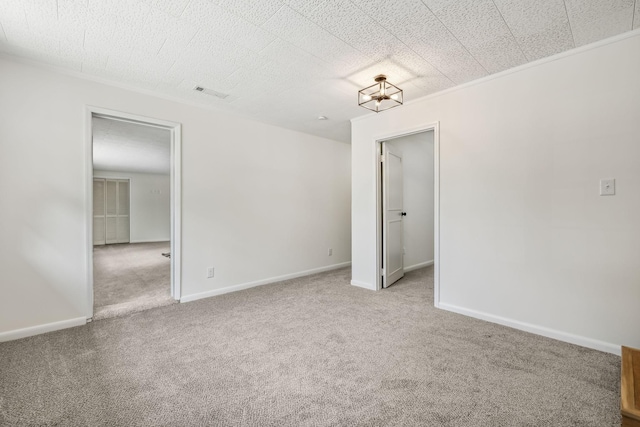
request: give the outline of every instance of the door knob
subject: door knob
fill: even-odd
[[[408,214],[406,212],[402,212],[401,214],[402,216],[406,216]]]

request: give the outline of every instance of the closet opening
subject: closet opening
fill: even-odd
[[[437,122],[408,131],[388,136],[376,140],[376,235],[376,264],[377,270],[376,291],[392,286],[396,282],[401,284],[406,272],[411,272],[411,281],[416,281],[433,288],[433,305],[439,307],[439,199],[439,127]]]

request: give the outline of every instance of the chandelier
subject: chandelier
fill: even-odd
[[[385,75],[379,75],[374,78],[376,82],[375,84],[366,88],[362,89],[358,92],[358,101],[359,105],[377,113],[403,104],[403,91],[396,86],[388,82]]]

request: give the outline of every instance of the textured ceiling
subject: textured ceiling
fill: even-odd
[[[356,90],[374,83],[373,76],[382,73],[405,90],[406,101],[640,27],[640,0],[259,0],[0,0],[0,51],[44,62],[219,109],[231,111],[277,125],[347,142],[351,139],[349,120],[366,112],[357,105]],[[229,95],[224,99],[191,90],[198,85]],[[327,116],[329,120],[317,121],[319,115]]]
[[[170,174],[170,148],[171,142],[169,130],[145,125],[109,119],[93,117],[92,121],[93,139],[93,160],[94,170],[143,173]]]

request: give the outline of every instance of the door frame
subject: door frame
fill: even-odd
[[[380,136],[375,138],[375,150],[374,161],[376,173],[376,284],[376,291],[382,290],[382,284],[381,270],[382,258],[382,187],[381,162],[380,155],[383,142],[414,134],[432,131],[434,142],[433,162],[434,172],[434,306],[439,308],[440,296],[440,164],[440,151],[439,122],[434,122]]]
[[[93,139],[92,117],[98,117],[158,127],[169,130],[171,141],[170,180],[171,230],[171,256],[170,260],[171,270],[171,296],[179,302],[181,295],[181,198],[181,147],[182,143],[180,123],[163,120],[92,106],[85,106],[85,174],[86,196],[85,204],[87,269],[87,287],[86,316],[88,320],[92,319],[94,310],[93,267]]]

